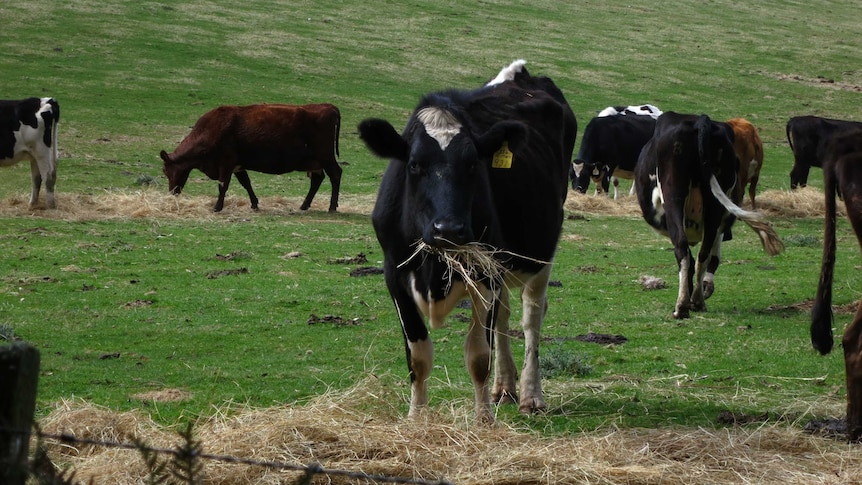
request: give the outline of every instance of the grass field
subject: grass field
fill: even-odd
[[[229,402],[264,407],[306,402],[326,392],[348,389],[368,375],[380,375],[405,415],[409,390],[399,325],[380,276],[350,277],[357,267],[380,265],[381,256],[368,217],[385,163],[368,154],[356,135],[355,126],[365,117],[384,117],[401,127],[422,93],[447,87],[476,87],[516,58],[525,58],[532,73],[551,76],[565,93],[582,127],[606,105],[652,103],[667,111],[706,113],[719,120],[742,115],[759,127],[767,155],[759,189],[765,202],[784,200],[792,158],[783,132],[790,116],[809,114],[862,121],[861,27],[855,2],[647,2],[508,2],[272,1],[250,2],[201,1],[179,2],[86,1],[0,4],[0,18],[13,27],[0,31],[0,97],[54,96],[62,106],[57,211],[28,210],[29,168],[23,164],[0,170],[0,327],[41,350],[39,414],[46,417],[62,399],[79,399],[117,411],[142,411],[165,427],[208,416]],[[572,193],[554,272],[543,354],[580,357],[592,372],[546,379],[549,413],[528,418],[501,407],[500,420],[549,436],[620,429],[710,429],[728,426],[717,419],[721,412],[768,417],[767,423],[799,430],[811,417],[842,416],[845,394],[841,351],[822,358],[809,347],[806,302],[814,296],[820,264],[822,216],[787,216],[776,201],[772,220],[788,248],[781,256],[767,258],[753,233],[740,225],[725,250],[708,311],[681,322],[670,317],[676,294],[676,267],[670,245],[642,221],[632,200],[609,205]],[[218,184],[195,171],[181,198],[168,197],[158,150],[172,150],[202,113],[220,104],[333,102],[342,110],[341,158],[345,168],[340,213],[327,214],[328,180],[307,214],[296,211],[309,183],[303,174],[251,175],[262,211],[251,212],[244,191],[234,182],[223,214],[211,214]],[[432,408],[471,409],[471,385],[463,364],[464,310],[459,310],[446,328],[434,332],[436,365],[430,386]],[[859,300],[859,248],[846,221],[840,221],[835,304],[844,305]],[[588,332],[626,336],[627,343],[607,346],[573,340]],[[815,168],[807,192],[792,201],[817,200],[823,177]],[[665,279],[668,289],[645,292],[637,281],[643,274]],[[852,316],[839,312],[835,324],[838,333]]]

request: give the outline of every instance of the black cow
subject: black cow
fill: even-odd
[[[843,131],[831,139],[827,146],[823,160],[825,203],[826,211],[821,274],[811,316],[811,338],[814,348],[825,355],[831,351],[833,343],[832,289],[836,250],[836,194],[842,194],[847,214],[860,245],[862,245],[862,129],[857,128]],[[860,305],[851,324],[844,331],[842,342],[845,362],[847,397],[847,431],[849,440],[855,442],[862,440],[862,307]]]
[[[705,299],[711,295],[714,288],[713,277],[719,263],[722,238],[729,230],[737,217],[744,220],[756,230],[769,254],[776,254],[781,251],[781,242],[768,224],[762,222],[759,213],[745,211],[738,207],[741,196],[736,187],[739,161],[734,152],[733,131],[727,124],[713,121],[706,115],[699,116],[666,112],[657,120],[654,136],[643,148],[635,171],[637,194],[644,218],[657,231],[669,237],[673,244],[679,269],[679,293],[673,314],[674,318],[688,318],[690,310],[705,311]],[[696,260],[693,259],[690,247],[702,243]]]
[[[597,184],[597,190],[602,189],[608,193],[612,177],[633,178],[633,173],[641,150],[653,135],[656,120],[653,116],[632,114],[624,115],[596,116],[588,123],[583,134],[579,151],[573,163],[579,168],[573,172],[577,175],[572,181],[572,188],[581,193],[586,193],[591,179]],[[614,187],[614,199],[618,198],[617,183]]]
[[[258,209],[258,199],[253,191],[247,171],[280,174],[296,171],[306,171],[311,181],[309,190],[299,209],[307,210],[327,174],[332,184],[329,212],[337,210],[342,170],[337,161],[341,117],[338,108],[330,103],[305,105],[261,104],[242,106],[221,106],[203,114],[173,153],[160,152],[171,193],[180,194],[191,172],[196,167],[212,179],[219,181],[219,195],[213,210],[217,213],[223,209],[224,199],[232,176],[235,176],[248,193],[252,209]]]
[[[823,118],[815,116],[801,116],[791,118],[786,125],[786,136],[794,156],[794,163],[790,175],[791,189],[806,186],[810,167],[821,167],[826,153],[826,145],[829,139],[836,133],[847,129],[862,128],[862,123],[857,122]]]
[[[518,399],[516,370],[508,338],[509,287],[523,286],[523,325],[525,336],[525,361],[521,375],[519,409],[527,413],[545,409],[537,361],[541,324],[547,308],[547,285],[561,229],[567,186],[567,175],[576,135],[576,120],[562,93],[548,77],[532,77],[523,66],[525,61],[516,61],[485,87],[470,91],[451,90],[424,95],[400,136],[387,120],[365,119],[359,126],[360,135],[374,155],[391,159],[382,180],[371,219],[384,255],[385,281],[401,321],[411,382],[410,416],[415,416],[427,403],[427,383],[433,364],[433,347],[425,321],[428,316],[432,328],[437,328],[459,300],[469,297],[472,302],[472,319],[465,346],[465,361],[475,387],[476,416],[480,421],[493,421],[490,401],[513,402]],[[479,247],[501,267],[472,265],[461,259],[466,269],[445,265],[444,258],[458,258],[459,252]],[[491,341],[496,352],[493,390],[489,390],[491,367]]]
[[[26,159],[30,161],[32,187],[29,205],[32,209],[37,204],[43,179],[46,185],[46,208],[56,208],[54,192],[58,159],[57,137],[60,109],[57,101],[50,97],[40,98],[32,97],[22,100],[0,100],[0,166],[10,166]]]

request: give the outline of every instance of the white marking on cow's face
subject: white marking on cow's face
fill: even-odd
[[[460,122],[449,112],[437,107],[427,107],[417,111],[417,118],[424,126],[427,134],[438,142],[441,149],[445,150],[454,137],[460,133],[462,126]]]
[[[579,177],[581,172],[582,171],[584,167],[584,163],[577,163],[573,162],[572,165],[575,176],[575,177]]]

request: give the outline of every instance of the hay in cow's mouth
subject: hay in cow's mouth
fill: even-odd
[[[503,277],[507,269],[497,256],[501,254],[511,254],[483,243],[475,242],[451,246],[444,249],[431,246],[420,239],[414,244],[415,250],[405,261],[399,264],[399,269],[419,255],[425,253],[433,254],[448,267],[445,277],[448,281],[447,292],[451,285],[454,274],[459,275],[471,294],[476,295],[481,299],[486,309],[490,309],[492,302],[485,298],[479,288],[479,283],[484,283],[492,292],[496,292],[497,286],[502,284]]]

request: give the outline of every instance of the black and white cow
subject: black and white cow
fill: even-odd
[[[424,95],[400,136],[388,121],[368,118],[359,125],[360,136],[376,156],[391,159],[381,182],[372,220],[384,257],[385,280],[402,325],[411,382],[410,416],[415,416],[427,403],[427,381],[433,367],[433,348],[425,318],[437,329],[458,301],[469,297],[472,303],[472,322],[466,338],[465,362],[475,387],[476,416],[481,422],[494,420],[490,402],[518,401],[517,376],[508,337],[509,287],[522,287],[525,358],[520,380],[519,410],[528,414],[545,408],[538,366],[540,328],[547,309],[547,285],[563,219],[563,204],[567,191],[567,173],[576,137],[576,119],[562,93],[549,78],[530,76],[521,60],[514,62],[484,87],[471,91],[451,90]],[[475,246],[487,249],[502,267],[497,271],[473,266],[465,276],[444,264],[443,257]],[[495,352],[493,389],[489,389],[491,372],[491,341]],[[430,250],[417,254],[417,243],[424,243]]]
[[[27,158],[31,164],[32,189],[29,204],[31,208],[37,204],[43,178],[46,186],[46,207],[56,208],[54,193],[58,156],[57,135],[60,112],[58,102],[51,98],[39,98],[33,97],[22,100],[0,100],[0,166],[11,166]]]
[[[827,144],[830,138],[837,133],[845,130],[862,128],[862,123],[842,120],[823,118],[815,116],[798,116],[790,119],[786,126],[786,136],[791,149],[794,155],[794,163],[790,175],[791,189],[807,186],[808,175],[811,167],[821,167],[826,153]]]
[[[594,118],[587,124],[582,137],[579,151],[573,163],[573,173],[572,188],[581,193],[587,193],[591,178],[596,185],[596,191],[608,191],[612,183],[614,188],[614,199],[618,198],[619,178],[632,179],[635,166],[642,148],[653,135],[657,115],[649,114],[638,114],[625,110],[617,112],[615,108],[606,108],[602,113],[614,110],[615,114],[601,115]]]
[[[645,221],[660,233],[669,237],[673,245],[679,269],[679,293],[673,314],[674,318],[688,318],[691,310],[704,312],[706,300],[714,289],[713,277],[719,263],[722,238],[730,229],[736,218],[742,219],[756,230],[769,254],[776,254],[781,251],[781,242],[768,224],[764,223],[758,213],[745,211],[738,207],[741,196],[736,187],[739,161],[734,151],[733,132],[727,123],[714,122],[706,115],[690,115],[666,112],[657,120],[654,136],[643,148],[635,172],[638,199]],[[702,243],[697,259],[693,260],[690,247]]]
[[[823,252],[820,278],[811,314],[811,339],[813,347],[824,355],[831,351],[834,343],[833,332],[832,291],[836,258],[836,201],[838,193],[842,196],[847,214],[860,245],[862,245],[862,127],[842,131],[831,138],[827,145],[823,160],[825,207]],[[847,409],[846,421],[848,439],[852,442],[862,442],[862,306],[860,304],[850,325],[846,326],[842,339],[846,375]]]

